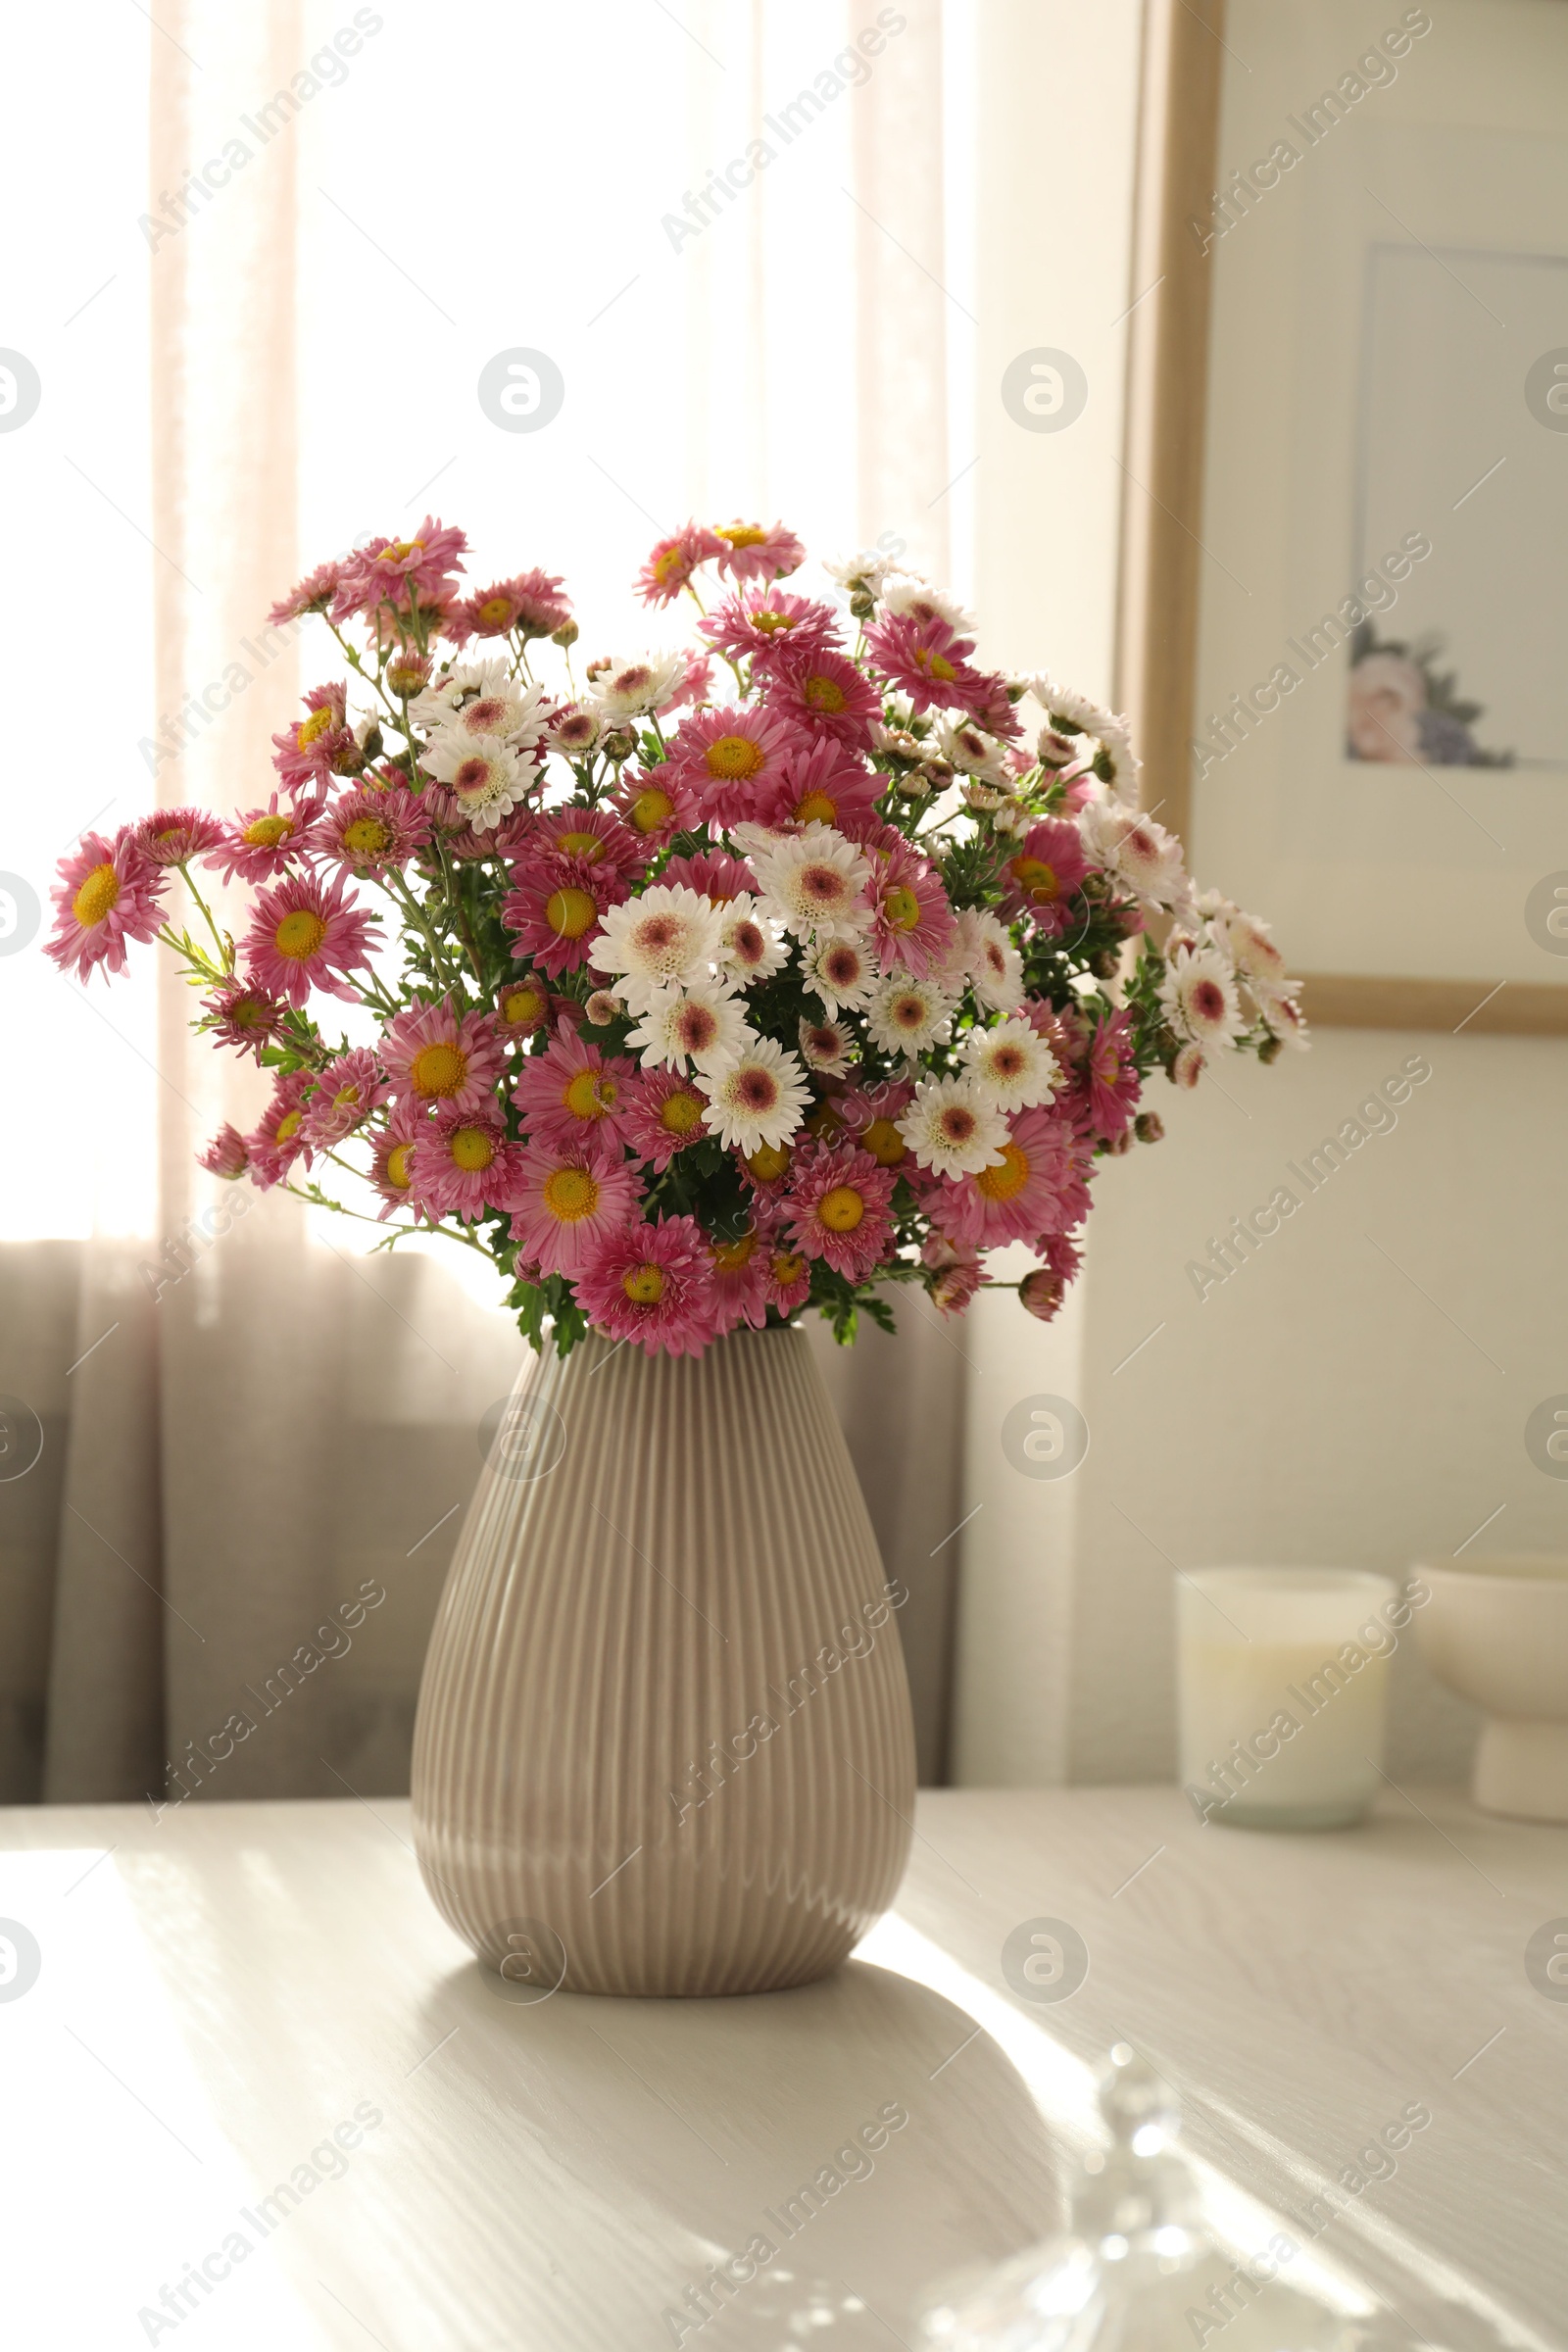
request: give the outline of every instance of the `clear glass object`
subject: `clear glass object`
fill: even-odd
[[[926,2308],[919,2339],[926,2352],[1164,2352],[1204,2342],[1228,2352],[1395,2352],[1421,2342],[1388,2319],[1348,2319],[1289,2282],[1288,2233],[1242,2262],[1220,2248],[1202,2219],[1198,2183],[1176,2145],[1180,2130],[1179,2103],[1163,2079],[1125,2044],[1117,2044],[1101,2087],[1101,2107],[1112,2144],[1089,2155],[1073,2197],[1070,2229],[993,2271],[954,2281]]]
[[[1314,1830],[1348,1827],[1361,1819],[1381,1785],[1389,1659],[1410,1615],[1390,1579],[1356,1570],[1240,1567],[1193,1571],[1178,1586],[1178,1707],[1181,1782],[1203,1820],[1252,1828]]]

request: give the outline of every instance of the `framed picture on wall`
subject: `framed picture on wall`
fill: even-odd
[[[1226,870],[1246,903],[1268,906],[1318,1020],[1568,1033],[1568,7],[1563,0],[1448,0],[1441,13],[1390,7],[1381,25],[1350,0],[1287,12],[1263,0],[1228,0],[1175,34],[1160,91],[1146,95],[1145,267],[1189,298],[1155,303],[1133,359],[1123,690],[1161,683],[1154,632],[1172,641],[1150,747],[1151,795],[1188,835],[1199,866]]]

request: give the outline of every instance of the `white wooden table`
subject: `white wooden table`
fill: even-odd
[[[1199,1827],[1176,1789],[923,1794],[913,1862],[898,1906],[836,1981],[785,1994],[710,2004],[501,1998],[422,1896],[403,1801],[190,1805],[155,1824],[143,1808],[44,1808],[0,1812],[0,1913],[35,1937],[41,1965],[27,1991],[0,1983],[0,2136],[7,2344],[102,2352],[153,2342],[223,2351],[654,2352],[662,2345],[875,2347],[910,2340],[923,2290],[956,2267],[1005,2257],[1058,2223],[1065,2183],[1096,2135],[1091,2072],[1117,2038],[1141,2047],[1183,2092],[1213,2205],[1245,2252],[1283,2225],[1302,2245],[1293,2276],[1347,2297],[1370,2284],[1438,2346],[1568,2342],[1568,2004],[1529,1981],[1526,1942],[1568,1907],[1568,1833],[1483,1820],[1452,1792],[1392,1793],[1364,1832],[1294,1839]],[[847,2177],[760,2276],[700,2329],[687,2291],[757,2233],[779,2243],[785,2203],[826,2165]],[[1070,1998],[1043,2002],[1003,1950],[1015,1929],[1063,1920],[1085,1939],[1090,1973]],[[1383,2180],[1352,2195],[1343,2172],[1410,2104],[1430,2112]],[[876,2154],[833,2163],[866,2126]]]

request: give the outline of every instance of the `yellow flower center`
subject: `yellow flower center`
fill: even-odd
[[[421,542],[391,542],[382,551],[383,560],[399,563],[406,562],[411,555],[423,553],[423,547]]]
[[[581,888],[568,887],[552,894],[546,904],[545,914],[547,923],[558,938],[574,940],[583,936],[598,918],[598,908],[592,896]]]
[[[546,1008],[544,996],[539,990],[532,988],[521,988],[508,992],[503,998],[501,1007],[503,1019],[510,1025],[516,1027],[533,1025],[541,1018]]]
[[[246,1029],[264,1026],[267,1019],[267,1007],[253,999],[241,999],[231,1009],[228,1016],[234,1026]]]
[[[814,791],[806,795],[796,806],[793,812],[794,820],[803,823],[817,821],[831,825],[835,823],[838,813],[836,805],[825,793]]]
[[[485,600],[478,609],[478,617],[489,626],[497,626],[509,620],[513,610],[510,600],[503,597],[495,597]]]
[[[831,714],[842,712],[847,706],[847,698],[842,688],[833,680],[825,676],[812,673],[804,681],[805,700],[811,709]]]
[[[390,829],[380,820],[371,816],[361,816],[352,821],[345,829],[342,838],[343,846],[357,856],[374,856],[385,850],[391,841]]]
[[[248,847],[274,848],[289,835],[293,828],[293,820],[283,813],[271,813],[261,816],[244,828],[243,838]]]
[[[865,1129],[859,1139],[860,1144],[881,1166],[890,1167],[899,1164],[905,1155],[906,1148],[894,1122],[885,1118],[876,1118]]]
[[[1009,862],[1008,869],[1026,898],[1036,905],[1052,904],[1060,896],[1060,885],[1055,870],[1048,863],[1032,857],[1020,856]]]
[[[336,710],[331,704],[325,704],[313,710],[297,729],[297,747],[303,752],[336,725]]]
[[[291,960],[308,960],[316,955],[326,937],[326,923],[319,915],[307,907],[288,912],[277,925],[274,934],[274,944],[279,955]]]
[[[797,625],[795,615],[769,610],[754,613],[751,617],[751,626],[759,633],[768,636],[787,631]]]
[[[693,1135],[700,1125],[704,1108],[703,1100],[696,1093],[684,1090],[671,1093],[661,1105],[658,1115],[660,1125],[668,1133],[683,1137]]]
[[[764,765],[764,756],[760,746],[751,738],[737,734],[730,734],[717,739],[707,748],[706,764],[710,775],[727,780],[744,779],[754,775]]]
[[[911,890],[899,885],[888,893],[882,904],[883,918],[891,928],[900,931],[907,931],[917,927],[921,911],[919,900]]]
[[[338,1089],[332,1099],[333,1106],[339,1108],[356,1106],[361,1099],[361,1091],[358,1085],[352,1082],[348,1082]]]
[[[745,1165],[759,1182],[771,1183],[782,1177],[790,1163],[791,1154],[788,1147],[762,1144],[753,1153],[745,1155]]]
[[[850,1233],[862,1221],[865,1211],[865,1202],[860,1193],[852,1186],[836,1186],[823,1197],[818,1208],[819,1219],[831,1232]]]
[[[633,1303],[641,1305],[655,1305],[661,1300],[664,1290],[664,1275],[659,1266],[646,1263],[628,1270],[622,1277],[622,1289],[627,1298]]]
[[[601,1187],[588,1171],[569,1167],[555,1170],[546,1181],[542,1193],[543,1203],[548,1212],[562,1222],[574,1223],[592,1215],[598,1206]]]
[[[673,803],[663,791],[656,787],[647,787],[638,793],[632,801],[629,811],[631,822],[638,831],[646,835],[657,831],[673,815]]]
[[[428,1098],[450,1098],[462,1090],[467,1076],[467,1055],[461,1048],[447,1042],[437,1042],[421,1049],[415,1056],[410,1066],[410,1078],[416,1092]]]
[[[576,856],[591,860],[603,855],[605,845],[598,835],[584,831],[568,831],[556,836],[555,847],[560,854]]]
[[[789,1287],[802,1279],[806,1272],[806,1262],[802,1253],[785,1251],[775,1253],[772,1259],[771,1269],[774,1280],[781,1287]]]
[[[728,1274],[740,1272],[751,1260],[759,1244],[756,1233],[749,1233],[731,1242],[716,1242],[710,1245],[713,1263],[718,1272]]]
[[[409,1190],[411,1185],[408,1163],[413,1148],[412,1142],[401,1142],[394,1147],[388,1155],[385,1168],[385,1179],[395,1190]]]
[[[987,1199],[1000,1201],[1011,1200],[1022,1190],[1030,1175],[1030,1162],[1026,1153],[1011,1140],[1002,1146],[1004,1155],[1000,1164],[986,1166],[976,1176],[975,1181],[978,1188]]]
[[[768,535],[765,530],[754,525],[745,525],[738,522],[727,526],[719,526],[715,534],[727,541],[733,549],[740,550],[764,544]]]
[[[495,1149],[492,1137],[482,1128],[463,1127],[455,1130],[450,1142],[450,1153],[454,1164],[464,1172],[478,1173],[489,1167],[495,1158]]]
[[[677,543],[662,551],[656,559],[653,566],[656,578],[662,584],[666,584],[672,577],[682,573],[687,566],[687,557],[684,549]]]
[[[293,1137],[300,1127],[302,1114],[297,1107],[284,1113],[273,1132],[273,1145],[280,1146],[287,1144]]]
[[[73,902],[73,913],[78,924],[85,928],[91,928],[104,920],[115,907],[121,894],[121,881],[112,861],[104,861],[94,868],[76,890]]]
[[[577,1072],[565,1088],[563,1099],[565,1107],[576,1117],[587,1120],[597,1120],[613,1107],[618,1096],[618,1090],[613,1080],[601,1072],[590,1069]]]
[[[940,654],[929,649],[921,648],[915,653],[915,666],[936,681],[945,683],[952,682],[956,674],[955,667]]]

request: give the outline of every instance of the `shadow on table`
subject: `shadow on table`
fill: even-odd
[[[438,2060],[446,2092],[471,2113],[476,2096],[488,2109],[485,2150],[467,2150],[468,2189],[493,2209],[493,2228],[504,2236],[520,2188],[537,2201],[539,2135],[551,2141],[562,2186],[563,2224],[577,2250],[599,2233],[622,2287],[646,2271],[633,2303],[654,2322],[645,2341],[673,2340],[663,2311],[714,2312],[714,2334],[728,2344],[788,2338],[791,2296],[808,2295],[818,2329],[839,2322],[839,2342],[908,2331],[926,2286],[956,2270],[1006,2257],[1060,2224],[1060,2150],[1019,2073],[966,2012],[923,1984],[867,1963],[853,1961],[823,1983],[776,1993],[711,2000],[636,2000],[564,1994],[515,2002],[477,1962],[453,1974],[424,2005],[420,2021],[431,2044],[452,2035]],[[702,2289],[707,2269],[753,2245],[757,2278],[722,2293]]]

